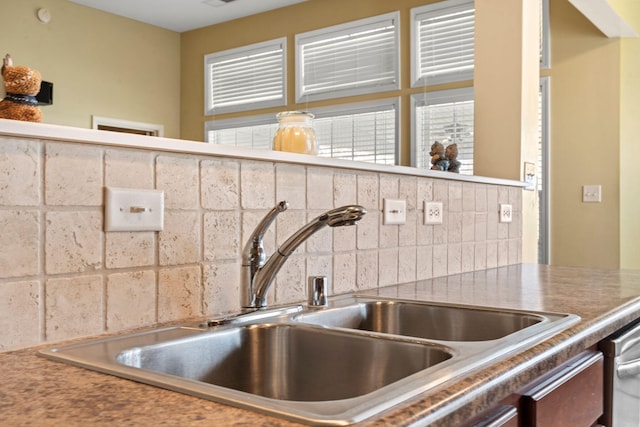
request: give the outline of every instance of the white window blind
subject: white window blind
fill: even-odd
[[[284,38],[205,55],[205,85],[206,91],[205,104],[205,114],[209,115],[227,112],[247,110],[284,105],[286,101],[285,83],[286,77],[286,38]]]
[[[474,64],[474,42],[475,12],[473,0],[446,0],[440,2],[417,8],[412,9],[412,78],[413,86],[420,86],[472,79]]]
[[[320,156],[384,164],[396,164],[398,157],[398,100],[394,99],[321,108],[315,111],[314,127]],[[207,142],[256,149],[271,149],[273,138],[278,127],[275,115],[256,116],[210,121],[205,124],[205,133]]]
[[[301,101],[349,96],[359,94],[399,89],[399,37],[398,28],[399,18],[398,13],[392,13],[332,27],[296,35],[296,98]]]
[[[430,152],[432,144],[437,141],[446,146],[456,142],[458,149],[458,155],[457,160],[461,162],[460,174],[473,175],[474,106],[473,92],[471,88],[434,92],[423,95],[414,95],[413,101],[415,110],[415,124],[414,163],[416,167],[428,169],[432,167]]]
[[[397,101],[392,102],[353,106],[341,107],[341,110],[318,114],[314,124],[316,131],[316,139],[319,144],[319,155],[328,157],[390,165],[397,164],[398,156],[398,126]]]

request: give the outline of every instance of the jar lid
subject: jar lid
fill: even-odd
[[[312,119],[315,117],[313,113],[302,111],[285,111],[277,114],[276,117],[278,120],[290,118],[293,119],[302,119],[300,120],[308,119]]]

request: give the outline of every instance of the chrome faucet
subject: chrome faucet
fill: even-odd
[[[242,258],[242,285],[245,292],[243,304],[244,309],[259,309],[267,306],[267,293],[275,277],[288,258],[295,250],[301,244],[317,231],[325,226],[334,227],[350,225],[355,225],[367,212],[362,206],[350,205],[330,210],[315,218],[292,235],[265,261],[266,257],[262,239],[267,229],[279,213],[287,209],[288,205],[286,201],[280,201],[263,219],[258,225],[245,245]]]

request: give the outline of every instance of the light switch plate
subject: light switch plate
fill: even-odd
[[[384,199],[383,217],[383,221],[384,225],[406,224],[406,200],[402,199]]]
[[[601,185],[583,185],[583,197],[582,201],[585,203],[601,203]]]
[[[161,231],[163,228],[164,212],[164,192],[159,190],[129,189],[106,187],[105,192],[105,231]]]

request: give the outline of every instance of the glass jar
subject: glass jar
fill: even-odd
[[[315,132],[313,128],[313,121],[314,115],[308,112],[294,111],[277,113],[277,117],[279,123],[279,127],[274,137],[273,144],[273,150],[315,155],[317,154],[317,145],[315,139]]]

